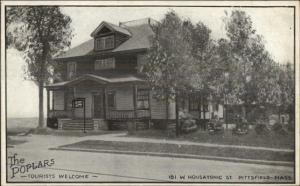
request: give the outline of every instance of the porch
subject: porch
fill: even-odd
[[[86,75],[71,81],[54,84],[46,87],[47,91],[47,118],[55,118],[59,126],[59,120],[67,125],[71,123],[79,123],[83,124],[84,119],[93,123],[101,121],[101,125],[107,121],[145,120],[151,118],[149,99],[149,91],[141,79],[134,78],[125,80],[119,78],[119,81],[109,82],[113,79],[108,80],[102,77],[93,75]],[[79,99],[84,100],[83,105],[74,106],[74,100]],[[74,124],[74,129],[79,126]],[[57,127],[62,129],[64,127]]]
[[[150,118],[150,110],[108,110],[106,114],[103,118],[103,119],[110,120],[121,120],[140,119],[145,119]],[[78,119],[77,117],[73,117],[74,115],[74,110],[51,110],[51,108],[48,112],[48,118],[52,118],[54,117],[59,118],[63,118]],[[85,119],[93,119],[89,117]]]

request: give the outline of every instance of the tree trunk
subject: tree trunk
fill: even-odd
[[[43,94],[43,83],[39,83],[38,87],[39,89],[39,117],[38,128],[42,128],[46,127],[44,125],[44,115],[43,100],[44,100],[43,97],[44,99]]]
[[[246,109],[246,104],[243,104],[242,107],[242,118],[246,118],[247,114]]]
[[[168,127],[169,119],[169,95],[166,95],[166,119],[167,125]]]
[[[180,132],[179,127],[179,117],[178,102],[178,92],[176,91],[175,99],[175,103],[176,115],[176,136],[178,137],[180,133],[178,132]]]

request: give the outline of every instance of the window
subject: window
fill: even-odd
[[[71,78],[75,77],[76,73],[76,62],[69,62],[67,66],[67,69],[68,79],[73,79]]]
[[[208,104],[204,104],[203,106],[203,110],[204,112],[208,112],[209,110]]]
[[[214,110],[217,111],[219,110],[219,104],[217,104],[219,103],[215,104],[215,106]]]
[[[196,95],[190,95],[189,100],[189,110],[193,111],[198,110],[199,110],[199,101]]]
[[[115,92],[108,92],[107,96],[108,98],[107,97],[108,107],[110,109],[115,109],[116,105],[115,96]]]
[[[203,112],[208,112],[209,110],[209,106],[208,101],[206,97],[203,97],[203,98],[202,102],[203,100],[202,107],[203,111],[202,109]]]
[[[100,59],[95,61],[95,70],[111,69],[115,68],[115,62],[114,58],[108,58],[104,59]]]
[[[149,109],[149,90],[147,89],[138,89],[137,92],[137,109],[143,110],[145,109]]]
[[[103,50],[110,49],[114,48],[114,36],[105,36],[107,37],[102,37],[96,38],[95,44],[96,48],[94,49],[99,50]]]

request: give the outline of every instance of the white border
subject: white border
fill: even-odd
[[[107,5],[105,6],[114,5],[163,5],[168,6],[172,5],[191,6],[295,6],[295,19],[295,31],[296,35],[295,42],[295,53],[296,89],[295,88],[296,94],[296,111],[296,126],[295,130],[296,136],[296,147],[295,151],[296,155],[296,167],[295,174],[296,184],[281,184],[284,185],[300,185],[299,174],[300,176],[299,167],[299,163],[300,159],[299,154],[300,153],[299,138],[300,131],[299,124],[300,112],[299,108],[300,102],[299,97],[300,93],[299,82],[300,75],[299,74],[300,67],[299,66],[299,30],[299,7],[300,1],[5,1],[5,0],[1,2],[1,41],[5,41],[4,31],[5,27],[4,18],[4,6],[9,5],[82,5],[86,5],[90,6],[97,5]],[[30,186],[35,185],[87,185],[88,183],[81,184],[69,183],[65,183],[59,184],[55,183],[51,184],[47,183],[36,184],[32,183],[24,184],[10,184],[6,183],[6,174],[5,176],[6,168],[6,161],[5,157],[6,155],[6,151],[5,120],[5,116],[6,112],[5,107],[5,48],[5,42],[1,42],[1,166],[1,185],[26,185]],[[252,184],[193,184],[170,183],[166,184],[158,184],[161,185],[254,185]],[[150,184],[146,183],[142,184],[119,184],[121,183],[112,184],[102,183],[104,184],[94,183],[88,184],[89,185],[116,185],[158,185],[156,184]],[[259,184],[262,185],[274,185],[272,184]]]

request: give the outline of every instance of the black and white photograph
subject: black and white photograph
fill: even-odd
[[[93,1],[31,1],[2,1],[1,6],[1,42],[1,64],[1,185],[24,184],[56,185],[61,183],[86,185],[96,183],[100,185],[115,184],[137,185],[150,184],[256,184],[280,184],[299,185],[299,127],[298,98],[299,92],[299,1],[256,2],[238,1],[183,2],[175,1],[160,2],[126,1],[109,2]]]

